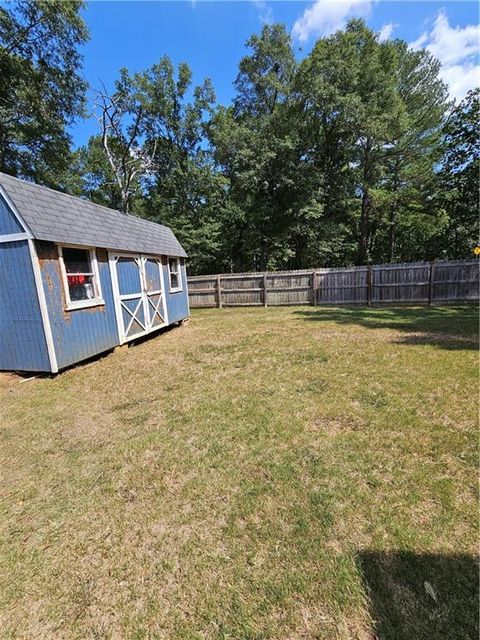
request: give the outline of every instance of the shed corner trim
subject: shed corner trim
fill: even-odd
[[[51,370],[52,373],[57,373],[59,369],[57,360],[55,350],[49,315],[46,300],[39,263],[37,252],[33,239],[29,238],[28,241],[38,298],[47,348]]]

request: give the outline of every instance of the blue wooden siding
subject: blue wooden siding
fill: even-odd
[[[184,260],[181,260],[182,291],[178,292],[170,293],[170,281],[168,264],[163,264],[165,288],[166,292],[166,299],[168,314],[169,324],[179,321],[189,316],[188,297],[186,279],[186,272]]]
[[[50,371],[50,364],[40,308],[29,249],[28,242],[26,240],[0,244],[0,369],[26,371]],[[22,231],[11,226],[8,230],[12,232]],[[3,232],[7,229],[4,225]]]
[[[97,250],[97,256],[103,299],[106,305],[67,311],[65,297],[58,259],[58,252],[56,246],[51,243],[38,242],[37,248],[53,338],[58,364],[60,369],[115,347],[119,342],[107,252],[101,249]]]
[[[125,295],[139,293],[142,291],[142,286],[139,267],[134,258],[120,256],[118,259],[117,264],[117,276],[120,294]]]
[[[4,235],[20,233],[24,233],[25,230],[10,210],[3,198],[0,195],[0,235]]]
[[[117,324],[107,252],[97,248],[97,257],[104,305],[96,307],[67,311],[65,297],[58,259],[58,250],[53,242],[36,242],[52,335],[59,369],[63,368],[115,347],[119,342]],[[25,240],[0,244],[0,370],[50,371],[51,368],[28,242]],[[183,259],[181,268],[183,287],[182,292],[170,293],[168,262],[163,257],[162,265],[165,287],[165,303],[168,309],[169,323],[178,322],[189,315],[185,267]],[[121,294],[141,292],[138,269],[132,269],[129,261],[120,258],[119,263]],[[0,236],[26,232],[10,210],[4,199],[0,195]],[[161,285],[155,260],[146,260],[147,291],[159,289]],[[141,328],[134,322],[130,334]],[[142,306],[139,319],[144,322]],[[155,316],[155,325],[161,320]],[[157,298],[151,298],[153,303],[157,303]],[[126,323],[131,318],[127,312]],[[154,310],[148,305],[149,314]]]
[[[57,247],[53,243],[37,242],[37,249],[55,350],[59,369],[61,369],[113,348],[119,344],[118,332],[107,251],[97,248],[97,258],[103,298],[105,305],[83,309],[66,310],[66,303],[59,263]],[[169,323],[177,322],[189,316],[185,264],[181,265],[183,288],[182,292],[170,293],[168,265],[164,259],[162,264],[165,286],[165,296],[169,317]],[[138,270],[129,260],[120,259],[119,274],[119,283],[122,294],[140,292]],[[147,268],[149,279],[155,280],[152,262]],[[130,335],[141,330],[140,326],[133,322]],[[132,312],[139,300],[124,301],[127,306],[132,305]],[[131,318],[127,311],[122,310],[125,316],[124,320],[127,326]],[[139,319],[144,322],[142,305],[139,311]]]

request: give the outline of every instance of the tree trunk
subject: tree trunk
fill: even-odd
[[[370,216],[372,205],[369,189],[371,182],[371,170],[370,141],[367,140],[363,156],[363,167],[362,190],[361,210],[359,234],[358,259],[358,264],[363,265],[369,263],[370,259],[369,242],[370,244]]]
[[[304,235],[297,235],[295,239],[295,251],[294,264],[294,268],[301,269],[305,267],[305,263],[306,243]]]
[[[122,192],[122,210],[125,214],[129,214],[130,195],[128,192],[124,192],[123,194]]]
[[[398,169],[398,163],[395,163],[393,185],[393,198],[390,209],[389,227],[388,250],[388,262],[392,263],[394,261],[396,253],[396,229],[398,213],[397,191],[399,186]]]
[[[388,262],[393,263],[395,258],[396,250],[396,231],[397,209],[397,203],[395,199],[392,203],[390,210],[389,230],[388,253]]]
[[[360,226],[359,242],[358,255],[358,264],[362,265],[369,263],[369,239],[370,215],[371,203],[368,188],[364,188],[362,195]]]
[[[266,271],[268,259],[268,254],[267,241],[265,237],[264,236],[261,240],[260,246],[259,263],[259,270],[262,271]]]

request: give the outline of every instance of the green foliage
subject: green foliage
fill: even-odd
[[[112,170],[107,160],[103,146],[101,136],[97,135],[90,138],[87,144],[76,151],[74,159],[73,174],[79,178],[75,190],[80,192],[80,194],[97,203],[118,210],[122,210],[122,197],[119,188]]]
[[[431,216],[427,202],[432,180],[440,127],[445,106],[445,87],[438,78],[438,64],[426,52],[412,53],[403,41],[379,42],[377,36],[359,20],[353,20],[344,32],[338,32],[329,38],[319,40],[312,52],[302,63],[297,80],[297,95],[302,108],[306,152],[304,158],[309,167],[309,185],[305,193],[307,199],[317,192],[324,205],[319,242],[328,237],[328,229],[332,224],[342,235],[337,237],[343,247],[343,262],[355,260],[359,263],[399,258],[397,236],[406,237],[400,232],[411,225],[413,216]]]
[[[290,91],[291,83],[296,65],[292,49],[291,41],[283,24],[264,25],[260,36],[254,34],[245,45],[251,49],[251,54],[242,58],[239,64],[239,73],[235,82],[237,93],[234,103],[236,113],[240,115],[259,116],[273,114],[279,102],[283,101]]]
[[[260,36],[254,36],[247,43],[252,53],[241,60],[240,71],[235,84],[237,92],[233,108],[218,110],[209,128],[209,133],[217,169],[228,179],[231,210],[237,214],[228,220],[229,232],[232,236],[231,263],[233,269],[272,268],[288,261],[292,251],[285,241],[291,221],[295,190],[294,175],[298,161],[296,139],[297,133],[291,126],[288,118],[291,88],[296,65],[289,36],[282,25],[264,26]]]
[[[94,109],[101,132],[72,154],[65,128],[83,109],[84,84],[79,77],[81,58],[77,49],[86,39],[86,29],[79,15],[82,4],[24,0],[0,10],[0,169],[61,188],[99,203],[169,225],[187,249],[190,273],[307,267],[468,256],[478,237],[479,90],[472,91],[460,105],[448,105],[446,87],[439,77],[440,64],[426,50],[412,51],[404,40],[383,41],[361,20],[351,20],[345,29],[318,40],[310,53],[297,61],[290,37],[282,24],[266,25],[246,42],[247,54],[240,60],[232,105],[218,106],[209,78],[194,87],[188,63],[175,67],[166,55],[147,70],[135,73],[122,68],[112,94],[98,90]]]
[[[444,211],[433,204],[439,184],[435,169],[439,162],[442,150],[442,130],[443,118],[446,107],[446,88],[438,77],[440,65],[427,51],[414,52],[402,41],[395,41],[394,45],[398,56],[398,89],[403,109],[398,137],[391,142],[384,161],[382,191],[384,195],[383,208],[383,223],[377,235],[373,256],[374,260],[382,260],[386,257],[388,261],[430,259],[437,257],[432,239],[445,227]]]
[[[126,69],[121,70],[112,96],[100,91],[97,103],[97,116],[102,128],[102,134],[91,138],[86,146],[78,151],[76,169],[82,176],[81,192],[85,196],[99,203],[146,217],[171,227],[187,250],[193,270],[215,270],[220,244],[220,227],[218,218],[224,207],[225,187],[223,177],[212,170],[204,143],[206,120],[215,99],[211,83],[207,78],[200,86],[192,87],[192,75],[188,65],[182,62],[176,71],[168,56],[164,56],[159,62],[143,72],[132,74]]]
[[[441,124],[446,105],[446,88],[438,77],[439,65],[426,51],[412,52],[403,41],[383,42],[360,20],[352,20],[345,30],[320,40],[299,65],[295,61],[289,37],[280,25],[268,26],[247,42],[252,53],[241,60],[233,107],[218,109],[209,129],[216,167],[228,180],[230,201],[235,203],[236,214],[229,224],[232,237],[230,256],[234,269],[302,267],[400,259],[427,257],[432,237],[446,226],[444,211],[432,206],[439,183],[434,171],[441,154]]]
[[[83,3],[77,0],[66,2],[46,0],[21,0],[0,7],[0,170],[15,175],[32,178],[36,181],[54,185],[58,185],[58,175],[67,168],[70,160],[70,139],[65,129],[74,118],[83,114],[85,83],[80,75],[81,57],[77,47],[87,40],[87,30],[79,14]]]
[[[478,213],[479,209],[480,175],[480,87],[468,93],[465,99],[453,109],[444,126],[445,152],[442,160],[440,200],[448,216],[448,225],[445,234],[439,238],[444,253],[452,257],[462,258],[471,256],[472,249],[479,243],[479,222]]]
[[[133,79],[137,99],[141,102],[145,114],[144,145],[152,151],[152,164],[149,172],[144,177],[145,209],[147,216],[170,226],[177,235],[189,254],[193,270],[215,270],[215,257],[218,253],[220,229],[218,219],[222,209],[223,189],[223,178],[212,171],[204,142],[206,121],[215,100],[212,84],[208,78],[200,86],[192,87],[192,73],[187,63],[180,63],[176,74],[171,61],[165,55],[160,62],[144,73],[136,74]]]

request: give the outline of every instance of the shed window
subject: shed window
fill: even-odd
[[[60,252],[61,260],[63,264],[63,271],[65,288],[67,296],[67,300],[69,308],[77,308],[102,303],[96,260],[93,251],[89,249],[66,247],[61,247]]]
[[[169,258],[170,287],[170,291],[182,291],[182,286],[180,270],[180,262],[178,258]]]

